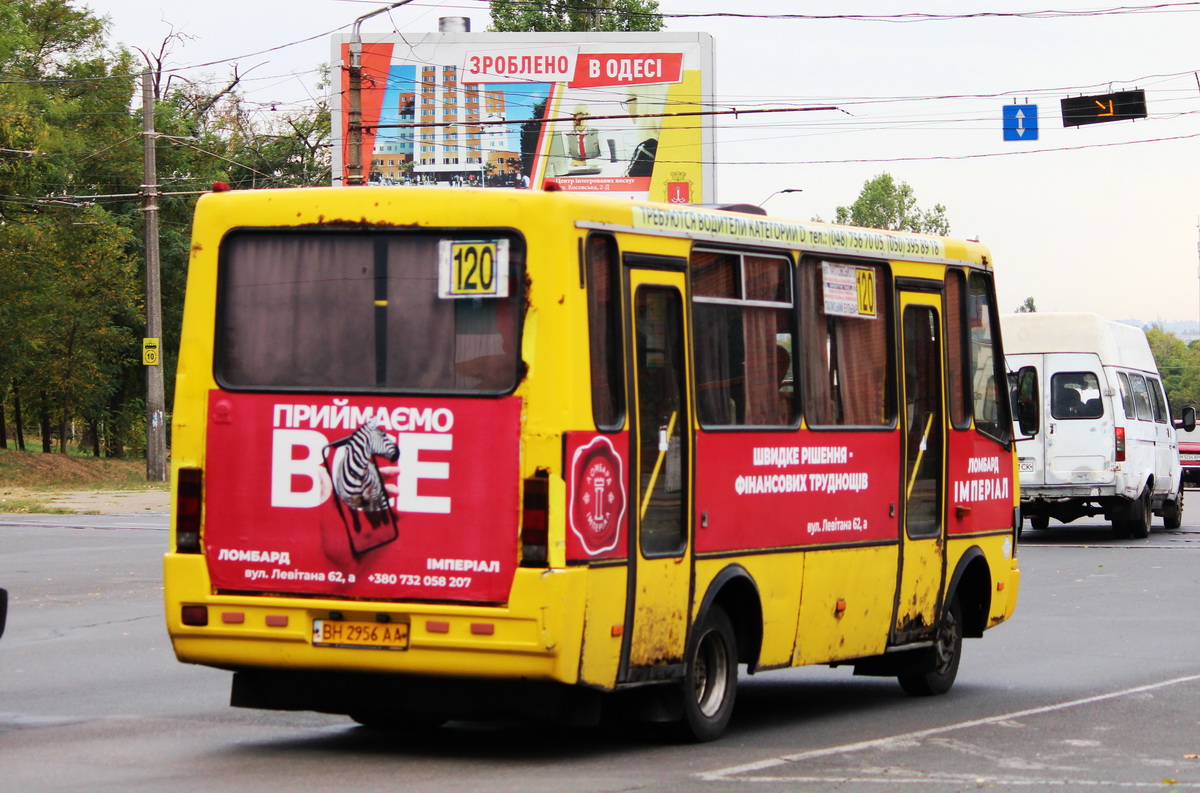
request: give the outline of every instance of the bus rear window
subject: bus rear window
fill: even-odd
[[[518,369],[519,300],[524,293],[516,277],[523,254],[517,241],[498,234],[478,233],[462,240],[422,233],[271,231],[234,232],[222,242],[215,361],[217,379],[226,387],[322,390],[379,390],[417,392],[509,392],[515,387]],[[446,287],[452,266],[459,287]],[[442,293],[439,297],[439,267],[444,271]]]

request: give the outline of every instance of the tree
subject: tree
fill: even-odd
[[[1033,296],[1028,296],[1019,307],[1015,308],[1015,313],[1036,313],[1037,310]]]
[[[56,428],[61,452],[74,421],[104,402],[113,388],[113,373],[122,368],[121,355],[141,329],[134,263],[136,249],[128,233],[137,215],[78,201],[74,195],[131,192],[140,184],[140,142],[128,107],[133,83],[132,58],[124,51],[112,53],[105,48],[103,20],[67,0],[14,0],[0,8],[0,69],[6,76],[0,89],[0,189],[5,196],[0,213],[0,389],[10,395],[18,445],[23,437],[22,418],[35,417],[41,426],[44,451],[50,451],[51,428]]]
[[[865,183],[857,200],[850,207],[838,206],[836,212],[836,222],[841,224],[948,236],[950,229],[944,206],[937,204],[931,210],[919,210],[912,188],[904,181],[897,184],[890,174],[884,173]]]
[[[662,29],[663,23],[658,11],[658,0],[542,0],[538,3],[527,0],[490,0],[492,30],[503,32],[608,32],[657,31]]]
[[[1188,406],[1200,408],[1200,341],[1187,345],[1174,334],[1155,327],[1149,327],[1145,332],[1174,416],[1178,418],[1183,407]]]
[[[144,374],[138,341],[144,335],[141,101],[137,86],[140,66],[129,51],[107,47],[104,21],[78,0],[10,0],[0,3],[0,209],[0,428],[7,424],[21,449],[25,430],[37,423],[47,452],[53,437],[60,452],[82,435],[96,454],[142,453]],[[191,39],[173,32],[156,52],[140,51],[153,76],[158,173],[163,327],[160,358],[168,394],[173,389],[190,241],[190,225],[197,193],[222,180],[237,188],[329,184],[330,113],[322,99],[297,110],[258,109],[240,96],[241,75],[235,66],[229,78],[210,82],[164,78],[172,48]],[[7,431],[0,429],[0,448],[7,445]]]

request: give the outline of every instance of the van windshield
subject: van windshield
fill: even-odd
[[[219,274],[215,368],[219,383],[228,388],[260,388],[326,391],[480,392],[507,393],[515,387],[518,369],[518,301],[524,290],[515,286],[522,252],[516,240],[497,234],[473,234],[469,241],[437,233],[340,230],[271,229],[234,232],[222,242]],[[451,256],[464,257],[463,251],[503,251],[503,263],[485,274],[503,287],[483,293],[445,286]]]
[[[1056,419],[1091,419],[1103,417],[1103,405],[1100,395],[1098,376],[1091,372],[1060,372],[1053,375],[1051,381],[1051,415]]]

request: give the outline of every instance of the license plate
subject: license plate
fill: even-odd
[[[1034,471],[1035,461],[1031,458],[1020,458],[1018,469],[1020,473],[1030,473]]]
[[[407,649],[409,640],[409,625],[405,623],[384,623],[360,621],[326,620],[313,620],[313,637],[312,642],[314,646],[341,647],[400,650]]]

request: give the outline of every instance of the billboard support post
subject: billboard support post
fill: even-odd
[[[347,150],[346,185],[365,185],[362,155],[362,144],[363,134],[361,97],[362,79],[361,57],[362,53],[361,25],[366,19],[391,10],[412,0],[401,0],[386,7],[361,16],[354,21],[349,46],[349,62],[347,68],[349,81],[348,104],[348,135]]]

